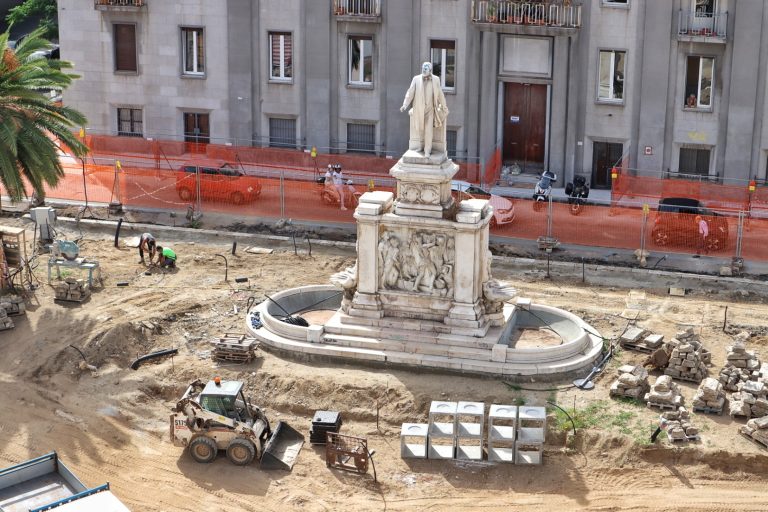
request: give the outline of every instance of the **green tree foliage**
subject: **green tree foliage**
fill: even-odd
[[[59,158],[59,151],[64,145],[77,157],[85,156],[89,150],[72,131],[78,126],[85,126],[86,118],[76,110],[55,103],[43,92],[64,90],[77,76],[63,71],[72,66],[69,62],[49,59],[34,53],[48,48],[50,43],[41,37],[43,29],[39,28],[31,33],[18,44],[15,50],[8,47],[9,32],[0,35],[0,140],[0,180],[13,200],[18,200],[24,196],[23,177],[39,197],[44,197],[44,186],[55,187],[64,173]]]
[[[33,16],[40,16],[40,27],[43,31],[40,36],[47,38],[58,38],[57,9],[57,5],[56,0],[25,0],[21,4],[10,9],[6,17],[7,23],[11,26]]]

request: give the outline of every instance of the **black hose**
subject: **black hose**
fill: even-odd
[[[118,249],[119,241],[119,236],[123,220],[122,216],[118,221],[114,238],[114,247]]]
[[[571,422],[574,436],[576,436],[576,429],[574,420],[572,418],[568,412],[557,404],[553,402],[549,401],[545,402],[555,407],[565,414]]]
[[[74,349],[78,352],[79,352],[84,361],[87,363],[87,360],[83,352],[78,348],[70,344],[70,345],[67,346],[70,347]]]
[[[143,362],[157,358],[169,355],[175,355],[178,353],[178,349],[167,349],[154,352],[140,357],[135,360],[131,365],[131,370],[137,370],[138,368]]]

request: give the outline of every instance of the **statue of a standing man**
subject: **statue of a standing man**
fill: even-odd
[[[446,153],[446,122],[449,112],[447,108],[439,77],[432,75],[432,65],[428,62],[424,62],[422,66],[422,73],[414,77],[406,94],[400,112],[405,111],[412,102],[412,107],[409,111],[410,125],[409,150],[423,152],[425,157],[429,157],[434,149],[436,153]]]

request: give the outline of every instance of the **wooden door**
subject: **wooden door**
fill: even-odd
[[[502,154],[505,163],[517,163],[523,170],[538,172],[544,168],[547,100],[547,84],[506,83],[504,98],[504,118],[503,149]]]
[[[594,142],[593,151],[592,188],[599,189],[607,189],[611,187],[611,177],[610,179],[611,168],[623,157],[623,144],[619,143],[598,142]]]

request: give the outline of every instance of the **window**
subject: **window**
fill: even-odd
[[[714,16],[715,0],[695,0],[695,16],[698,17],[710,18]]]
[[[627,1],[629,0],[603,0],[603,4],[606,5],[612,5],[627,6],[629,2]]]
[[[349,38],[349,83],[354,84],[372,84],[373,80],[373,74],[372,37],[368,36],[354,36]]]
[[[710,149],[688,148],[680,148],[680,155],[678,168],[678,172],[682,174],[692,174],[705,176],[709,176],[710,158]]]
[[[204,143],[210,143],[210,130],[209,115],[200,113],[187,113],[189,112],[183,114],[184,124],[184,130],[185,142]]]
[[[205,71],[205,61],[203,28],[181,28],[182,40],[182,50],[183,74],[188,75],[203,75]]]
[[[684,104],[684,108],[712,108],[712,93],[714,69],[714,58],[706,57],[690,56],[687,58],[686,77],[686,82]]]
[[[457,150],[457,130],[453,129],[446,129],[446,138],[447,154],[448,158],[456,159]]]
[[[347,123],[347,152],[375,152],[375,124],[363,124]]]
[[[624,99],[625,63],[625,52],[621,51],[607,50],[601,50],[599,53],[599,71],[598,100],[609,101],[619,101]]]
[[[119,72],[138,72],[137,61],[136,34],[135,32],[136,26],[132,24],[114,24],[114,31],[115,57],[115,70]]]
[[[296,148],[296,119],[274,118],[269,118],[269,147],[275,147]]]
[[[143,135],[142,121],[143,113],[142,109],[130,108],[117,108],[118,136],[129,136],[142,137]]]
[[[443,89],[452,90],[455,88],[455,62],[456,58],[455,45],[454,41],[433,40],[431,43],[431,61],[434,75],[440,77],[441,85]]]
[[[269,43],[271,59],[270,75],[270,79],[277,80],[288,80],[292,78],[292,38],[290,33],[274,32],[269,32]]]

